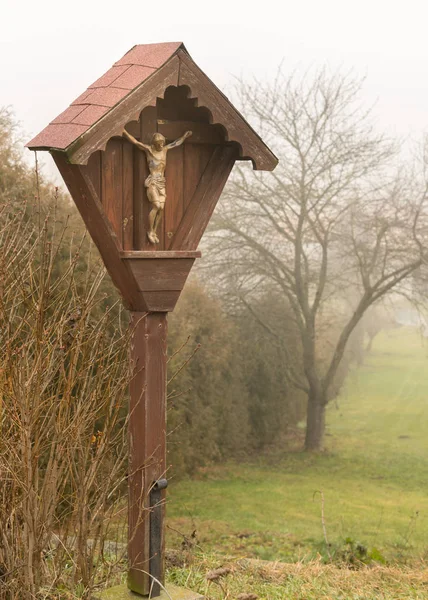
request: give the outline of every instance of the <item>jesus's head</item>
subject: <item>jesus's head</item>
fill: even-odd
[[[158,151],[162,149],[165,145],[166,140],[164,136],[160,133],[155,133],[152,138],[152,144],[151,144],[154,149]]]

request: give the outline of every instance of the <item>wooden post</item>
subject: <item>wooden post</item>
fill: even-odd
[[[131,346],[131,356],[134,372],[130,388],[129,445],[129,521],[128,554],[129,565],[128,584],[129,589],[142,595],[148,595],[152,586],[152,597],[159,595],[158,586],[150,577],[149,573],[164,583],[164,567],[163,562],[165,538],[164,523],[164,514],[165,490],[161,491],[156,495],[160,501],[156,508],[156,513],[162,517],[155,527],[160,533],[156,548],[150,545],[150,503],[151,491],[154,483],[165,477],[166,461],[166,373],[167,351],[167,312],[131,312],[132,341]]]

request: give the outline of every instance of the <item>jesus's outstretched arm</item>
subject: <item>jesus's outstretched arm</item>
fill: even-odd
[[[190,137],[193,133],[190,131],[186,131],[183,136],[182,136],[164,147],[168,150],[177,147],[183,144],[186,138]]]
[[[144,151],[149,151],[151,150],[150,146],[144,144],[140,142],[127,131],[124,129],[122,133],[123,136],[127,138],[130,142],[139,148]]]

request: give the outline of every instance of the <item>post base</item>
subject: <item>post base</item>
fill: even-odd
[[[150,596],[142,596],[129,590],[125,584],[106,589],[96,596],[101,600],[149,600]],[[170,584],[169,584],[164,587],[166,587],[168,594],[162,590],[160,595],[152,600],[204,600],[204,596],[190,590]]]

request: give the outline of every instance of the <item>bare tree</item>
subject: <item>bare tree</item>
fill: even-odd
[[[295,76],[285,77],[280,71],[274,84],[240,83],[239,92],[244,114],[253,121],[279,155],[280,163],[272,174],[254,174],[243,166],[238,168],[220,203],[207,242],[216,258],[212,265],[223,288],[233,292],[278,344],[278,331],[255,301],[261,290],[272,286],[287,298],[299,334],[300,348],[284,348],[289,357],[300,355],[303,368],[294,369],[295,360],[285,360],[290,383],[307,394],[307,423],[305,449],[320,450],[323,438],[325,409],[350,336],[367,309],[406,280],[422,264],[427,212],[427,197],[423,177],[416,183],[394,167],[397,151],[393,144],[375,131],[368,113],[358,103],[361,83],[347,75],[329,74],[323,70],[314,77],[307,73],[299,81]]]

